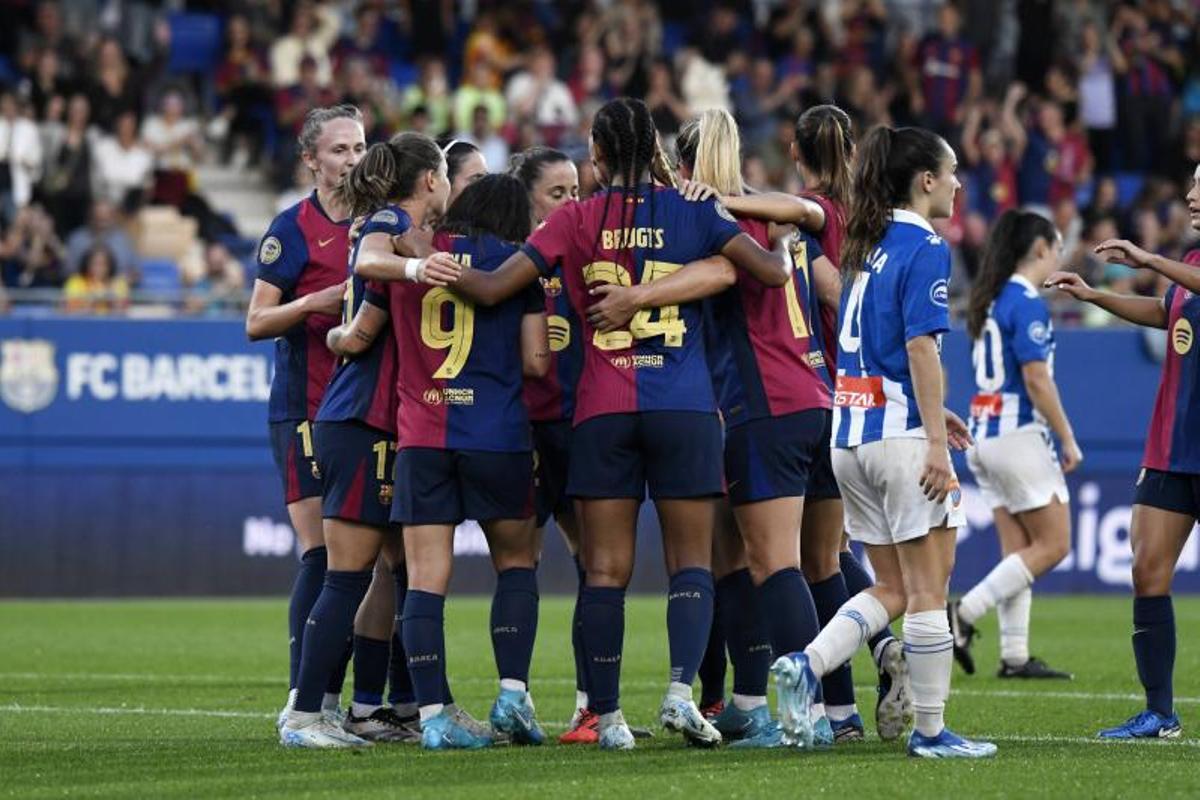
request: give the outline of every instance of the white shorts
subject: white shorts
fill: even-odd
[[[979,440],[967,453],[968,464],[978,483],[981,493],[989,508],[1003,508],[1013,514],[1041,508],[1050,504],[1056,496],[1065,505],[1069,500],[1069,493],[1056,453],[1047,433],[1039,426],[1030,426],[1007,433],[998,437]]]
[[[929,444],[925,438],[889,438],[851,448],[835,448],[832,453],[833,468],[843,499],[846,531],[853,540],[873,545],[895,544],[925,536],[932,528],[945,527],[955,528],[965,524],[961,490],[956,487],[942,503],[927,500],[918,483]]]

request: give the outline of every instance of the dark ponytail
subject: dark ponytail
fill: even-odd
[[[817,185],[809,188],[833,200],[843,207],[850,203],[852,185],[851,162],[854,145],[851,120],[845,111],[834,105],[818,105],[807,110],[797,118],[794,131],[797,150],[804,163],[817,177]]]
[[[892,209],[909,204],[913,177],[922,172],[938,172],[948,147],[942,138],[926,129],[911,127],[894,130],[885,126],[877,126],[866,135],[858,147],[852,186],[846,238],[842,253],[841,271],[845,280],[852,277],[864,264],[871,251],[881,240],[890,221]]]
[[[1001,290],[1012,276],[1020,262],[1026,258],[1035,242],[1041,238],[1051,245],[1056,239],[1058,234],[1053,224],[1047,218],[1035,213],[1010,210],[1004,213],[994,225],[988,237],[979,271],[972,284],[966,315],[968,333],[973,340],[979,337],[992,304]]]
[[[405,199],[411,196],[421,175],[428,171],[440,169],[443,157],[434,140],[420,133],[406,132],[393,137],[388,142],[371,145],[362,158],[342,180],[335,190],[335,199],[349,209],[350,216],[355,217],[377,210],[391,201]]]
[[[602,225],[598,227],[593,245],[593,257],[598,249],[603,227],[608,225],[609,203],[615,193],[619,195],[620,228],[631,227],[638,203],[628,201],[638,195],[638,182],[649,175],[655,175],[662,169],[665,162],[654,122],[646,104],[637,98],[621,97],[605,103],[594,115],[591,131],[593,141],[601,153],[609,172],[611,190],[605,194],[604,205],[601,215]],[[624,258],[626,266],[633,272],[634,253],[632,247],[618,248],[618,260]],[[651,226],[654,218],[654,191],[652,187],[648,197]],[[668,175],[659,176],[660,180],[673,178],[667,165]],[[621,187],[612,187],[611,183],[619,178]]]

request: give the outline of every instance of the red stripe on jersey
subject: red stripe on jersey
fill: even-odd
[[[1171,472],[1172,446],[1178,412],[1178,400],[1182,367],[1182,357],[1173,345],[1171,335],[1177,322],[1181,318],[1184,304],[1191,295],[1176,284],[1171,305],[1167,310],[1167,327],[1168,339],[1162,373],[1148,432],[1143,461],[1143,467]],[[1186,255],[1184,261],[1189,264],[1200,266],[1200,250],[1193,250]]]
[[[285,494],[285,504],[290,504],[301,499],[300,494],[299,478],[297,472],[296,446],[294,437],[289,440],[285,462],[286,489]]]

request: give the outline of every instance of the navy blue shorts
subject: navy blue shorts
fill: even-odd
[[[572,426],[569,420],[548,422],[536,422],[532,424],[532,435],[534,451],[535,500],[537,525],[542,528],[553,515],[571,512],[571,502],[566,490],[572,435]]]
[[[273,458],[282,481],[286,504],[291,504],[305,498],[323,496],[322,477],[314,457],[312,422],[305,419],[270,423],[269,427]]]
[[[841,499],[841,493],[833,470],[831,457],[832,423],[832,413],[827,411],[825,431],[822,436],[821,445],[815,457],[810,471],[806,498],[809,502],[832,499]]]
[[[766,417],[752,420],[727,430],[725,445],[725,468],[730,503],[734,506],[784,497],[805,497],[809,489],[810,476],[823,450],[828,459],[828,432],[831,414],[828,410],[817,408],[777,417]]]
[[[316,422],[314,441],[317,464],[323,477],[324,489],[322,504],[322,517],[339,519],[381,527],[390,527],[390,513],[393,496],[392,480],[396,446],[394,435],[357,421]]]
[[[1162,471],[1143,467],[1138,478],[1135,493],[1135,503],[1186,515],[1200,522],[1200,474]]]
[[[481,521],[503,519],[526,519],[533,516],[533,459],[531,451],[508,453],[471,450],[446,450],[434,448],[411,447],[401,449],[395,461],[395,489],[390,520],[405,525],[459,524],[466,519]]]
[[[648,488],[652,499],[671,499],[715,497],[724,494],[721,425],[716,413],[678,411],[660,411],[603,415],[589,419],[573,429],[567,494],[579,498],[619,498],[644,499]]]

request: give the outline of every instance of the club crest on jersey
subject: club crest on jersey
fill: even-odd
[[[1044,345],[1049,341],[1050,333],[1048,326],[1044,323],[1040,321],[1034,321],[1029,326],[1027,330],[1029,338],[1036,343],[1040,345]]]
[[[55,361],[55,347],[52,341],[41,339],[10,339],[0,342],[0,398],[10,407],[19,412],[28,414],[44,409],[52,403],[57,393],[59,374]]]
[[[552,298],[556,298],[562,294],[562,282],[560,277],[555,276],[548,278],[543,277],[539,279],[545,295]]]
[[[397,214],[391,210],[385,209],[375,213],[371,218],[371,222],[388,225],[397,225],[399,221]]]
[[[1195,336],[1194,331],[1190,323],[1187,319],[1180,317],[1176,322],[1172,329],[1171,336],[1171,343],[1176,353],[1182,356],[1187,354],[1191,349],[1193,345]]]
[[[934,304],[945,307],[948,306],[948,283],[946,279],[939,279],[930,287],[930,299]]]
[[[271,264],[278,260],[282,252],[282,246],[280,240],[274,236],[269,236],[263,240],[260,248],[259,255],[259,259],[262,264],[267,265]]]
[[[571,332],[569,323],[564,317],[557,315],[549,315],[547,319],[549,343],[552,352],[560,352],[570,346]]]

